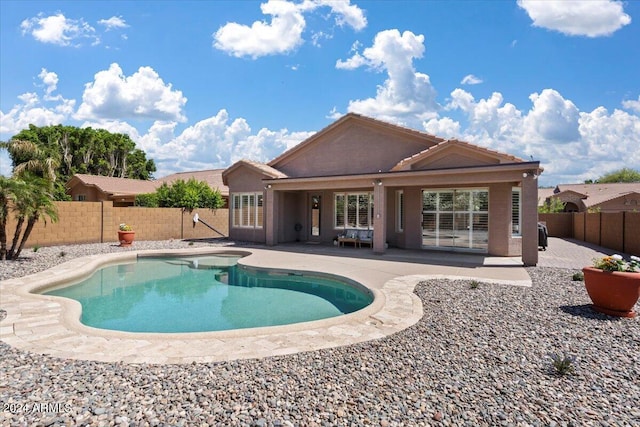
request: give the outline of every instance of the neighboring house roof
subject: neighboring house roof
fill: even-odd
[[[87,186],[93,186],[103,193],[112,196],[134,195],[155,192],[157,188],[165,182],[170,184],[179,179],[187,181],[191,178],[201,181],[205,181],[211,188],[219,190],[222,196],[228,196],[229,192],[228,187],[223,183],[222,176],[223,169],[206,170],[176,173],[152,181],[85,174],[76,174],[67,182],[67,188],[71,188],[79,184]]]
[[[550,188],[538,188],[538,206],[541,206],[545,204],[546,200],[550,197],[554,195],[554,190],[556,189],[552,187]]]
[[[295,146],[291,148],[269,162],[269,166],[277,167],[289,158],[294,156],[302,150],[313,144],[324,136],[340,127],[353,123],[360,123],[366,126],[408,135],[424,141],[424,145],[429,146],[442,142],[444,139],[427,133],[393,124],[354,113],[348,113],[342,117]]]
[[[575,194],[580,196],[586,208],[591,208],[611,200],[628,195],[634,194],[640,194],[640,183],[605,183],[597,184],[561,184],[552,189],[539,189],[539,204],[542,204],[549,197],[557,197],[562,200],[564,195]]]
[[[67,183],[68,188],[74,187],[75,185],[82,184],[86,186],[93,186],[105,194],[114,196],[123,195],[133,195],[154,192],[158,184],[153,181],[112,177],[84,174],[75,174]]]
[[[287,175],[280,171],[266,164],[258,162],[245,159],[242,159],[235,163],[227,169],[222,173],[222,179],[225,185],[227,184],[227,178],[228,174],[242,167],[247,167],[254,170],[259,173],[269,178],[287,178]]]
[[[192,171],[175,173],[158,179],[155,181],[157,187],[163,182],[170,184],[179,179],[186,181],[192,178],[198,181],[205,181],[212,189],[218,189],[223,196],[228,196],[229,192],[228,187],[223,183],[222,174],[225,169],[209,169],[211,170]]]
[[[477,165],[481,157],[486,164],[513,163],[525,162],[520,158],[478,146],[462,141],[455,139],[450,139],[441,142],[399,162],[391,169],[392,171],[405,170],[410,170],[414,165],[421,164],[437,157],[440,162],[448,156],[455,157],[456,164],[463,165],[462,157],[466,157],[465,153],[469,152],[468,163]]]

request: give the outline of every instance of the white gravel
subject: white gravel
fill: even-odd
[[[582,283],[571,281],[572,270],[540,267],[528,269],[534,284],[528,288],[481,284],[474,290],[467,281],[430,281],[419,284],[415,292],[423,301],[425,314],[421,321],[404,331],[382,339],[344,347],[254,360],[185,365],[145,365],[64,360],[18,350],[0,342],[0,426],[66,425],[141,425],[308,426],[431,426],[640,426],[640,319],[616,319],[592,312]],[[19,262],[0,262],[0,278],[16,277],[55,265],[73,256],[117,250],[106,244],[43,248]],[[573,375],[557,376],[551,361],[551,353],[575,358]],[[135,249],[158,247],[186,247],[185,241],[136,243]]]

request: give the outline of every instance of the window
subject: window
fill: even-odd
[[[453,190],[444,189],[440,190],[422,190],[422,227],[423,247],[456,248],[462,248],[486,251],[488,246],[488,233],[489,191],[484,189],[451,189]]]
[[[263,194],[259,193],[241,193],[232,195],[232,227],[255,228],[263,228]]]
[[[403,192],[403,190],[396,191],[396,232],[403,232],[404,228],[404,201]]]
[[[511,227],[513,236],[521,236],[521,189],[516,187],[512,188],[512,204]]]
[[[82,194],[80,195],[78,195],[77,198],[78,201],[86,201],[86,195]]]
[[[369,229],[373,229],[373,194],[369,192],[365,193],[335,193],[334,198],[334,205],[335,209],[334,216],[334,228],[348,228]]]

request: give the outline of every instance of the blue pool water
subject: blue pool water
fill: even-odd
[[[238,256],[215,255],[210,256],[167,258],[140,258],[137,262],[106,267],[96,271],[91,277],[73,285],[48,291],[43,294],[66,297],[79,301],[82,306],[81,322],[88,326],[104,329],[132,332],[159,332],[163,333],[216,331],[288,324],[328,318],[356,311],[370,304],[373,299],[371,292],[354,284],[325,277],[293,274],[281,271],[248,269],[237,265]]]

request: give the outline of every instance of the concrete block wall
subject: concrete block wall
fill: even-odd
[[[228,208],[213,211],[206,209],[183,213],[181,208],[113,207],[112,202],[79,202],[55,202],[58,212],[58,221],[54,223],[47,218],[46,222],[42,219],[36,223],[25,246],[29,248],[36,246],[48,246],[81,243],[118,243],[117,231],[120,223],[128,223],[136,233],[135,240],[157,240],[203,238],[222,237],[202,224],[193,225],[193,214],[197,212],[202,219],[228,237]],[[14,216],[10,214],[7,225],[7,246],[11,245],[17,221]]]
[[[35,225],[25,246],[29,247],[40,246],[47,246],[70,243],[86,243],[99,242],[101,237],[102,219],[102,204],[98,202],[56,202],[58,214],[58,221],[54,223],[47,217],[41,218]],[[17,220],[10,213],[7,225],[7,244],[10,248],[15,231]],[[26,222],[22,228],[23,233],[26,226]]]

